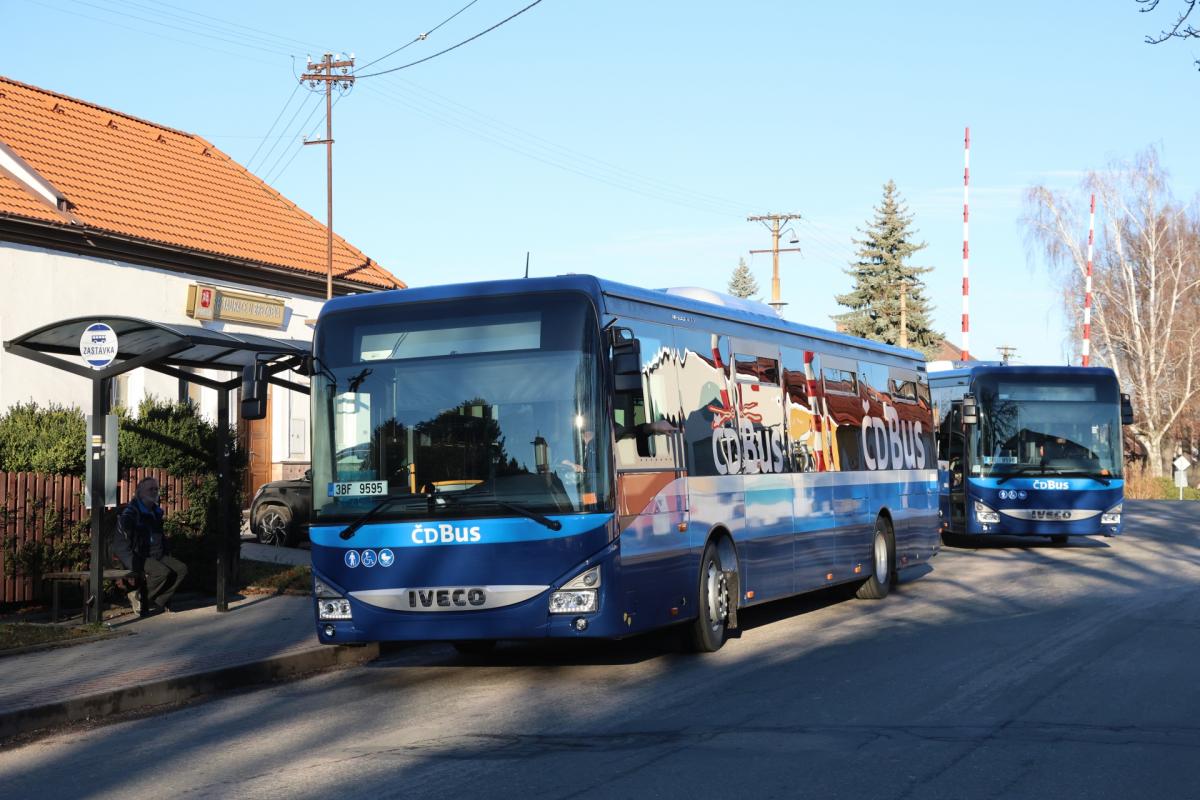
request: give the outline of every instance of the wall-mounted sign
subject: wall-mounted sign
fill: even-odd
[[[281,299],[231,291],[223,288],[200,284],[192,284],[188,290],[186,312],[190,317],[200,320],[223,320],[280,329],[284,326],[286,303]]]
[[[82,333],[79,347],[81,356],[90,367],[97,370],[101,370],[108,366],[114,361],[118,351],[118,339],[114,330],[108,325],[101,323],[96,323],[87,327]]]

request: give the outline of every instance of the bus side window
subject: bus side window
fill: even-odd
[[[648,461],[656,464],[664,459],[673,464],[673,457],[667,444],[667,415],[677,411],[678,401],[672,394],[677,392],[671,348],[671,330],[665,326],[631,320],[628,327],[615,327],[610,341],[614,391],[614,420],[618,463],[628,466],[646,466]]]

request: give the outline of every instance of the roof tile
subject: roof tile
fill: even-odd
[[[73,216],[84,225],[140,239],[322,275],[326,272],[326,227],[203,138],[25,84],[0,76],[0,140],[68,198]],[[384,288],[403,288],[405,284],[336,234],[334,238],[334,274],[361,284]],[[0,170],[0,213],[68,224],[62,215],[28,191],[17,180]]]

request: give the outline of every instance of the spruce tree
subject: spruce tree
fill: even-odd
[[[739,298],[749,298],[759,294],[759,287],[743,258],[739,258],[739,262],[732,274],[728,284],[728,293]]]
[[[893,181],[889,180],[883,187],[883,200],[866,230],[858,229],[864,238],[853,240],[858,247],[858,257],[845,272],[855,280],[852,290],[835,298],[840,305],[847,307],[850,311],[832,316],[842,330],[852,335],[890,344],[900,344],[901,286],[907,284],[905,308],[908,347],[932,354],[945,337],[931,329],[930,313],[933,308],[924,293],[924,284],[918,276],[931,271],[932,267],[913,266],[907,263],[911,256],[926,247],[925,243],[916,241],[916,231],[912,229],[912,218],[902,200]]]

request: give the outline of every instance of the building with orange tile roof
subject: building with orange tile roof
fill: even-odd
[[[90,314],[114,314],[297,339],[312,338],[305,320],[316,316],[326,294],[327,228],[204,138],[0,76],[0,287],[0,340],[7,340],[52,321]],[[89,388],[78,378],[5,353],[0,355],[0,411],[27,400],[88,405]],[[271,454],[258,478],[276,478],[300,472],[307,463],[307,397],[276,390],[271,401],[273,423],[266,439]],[[334,235],[333,284],[334,294],[405,288],[405,284],[350,243]],[[161,374],[136,369],[114,388],[115,402],[134,408],[144,396],[192,398],[209,416],[215,413],[215,391],[182,385]]]

